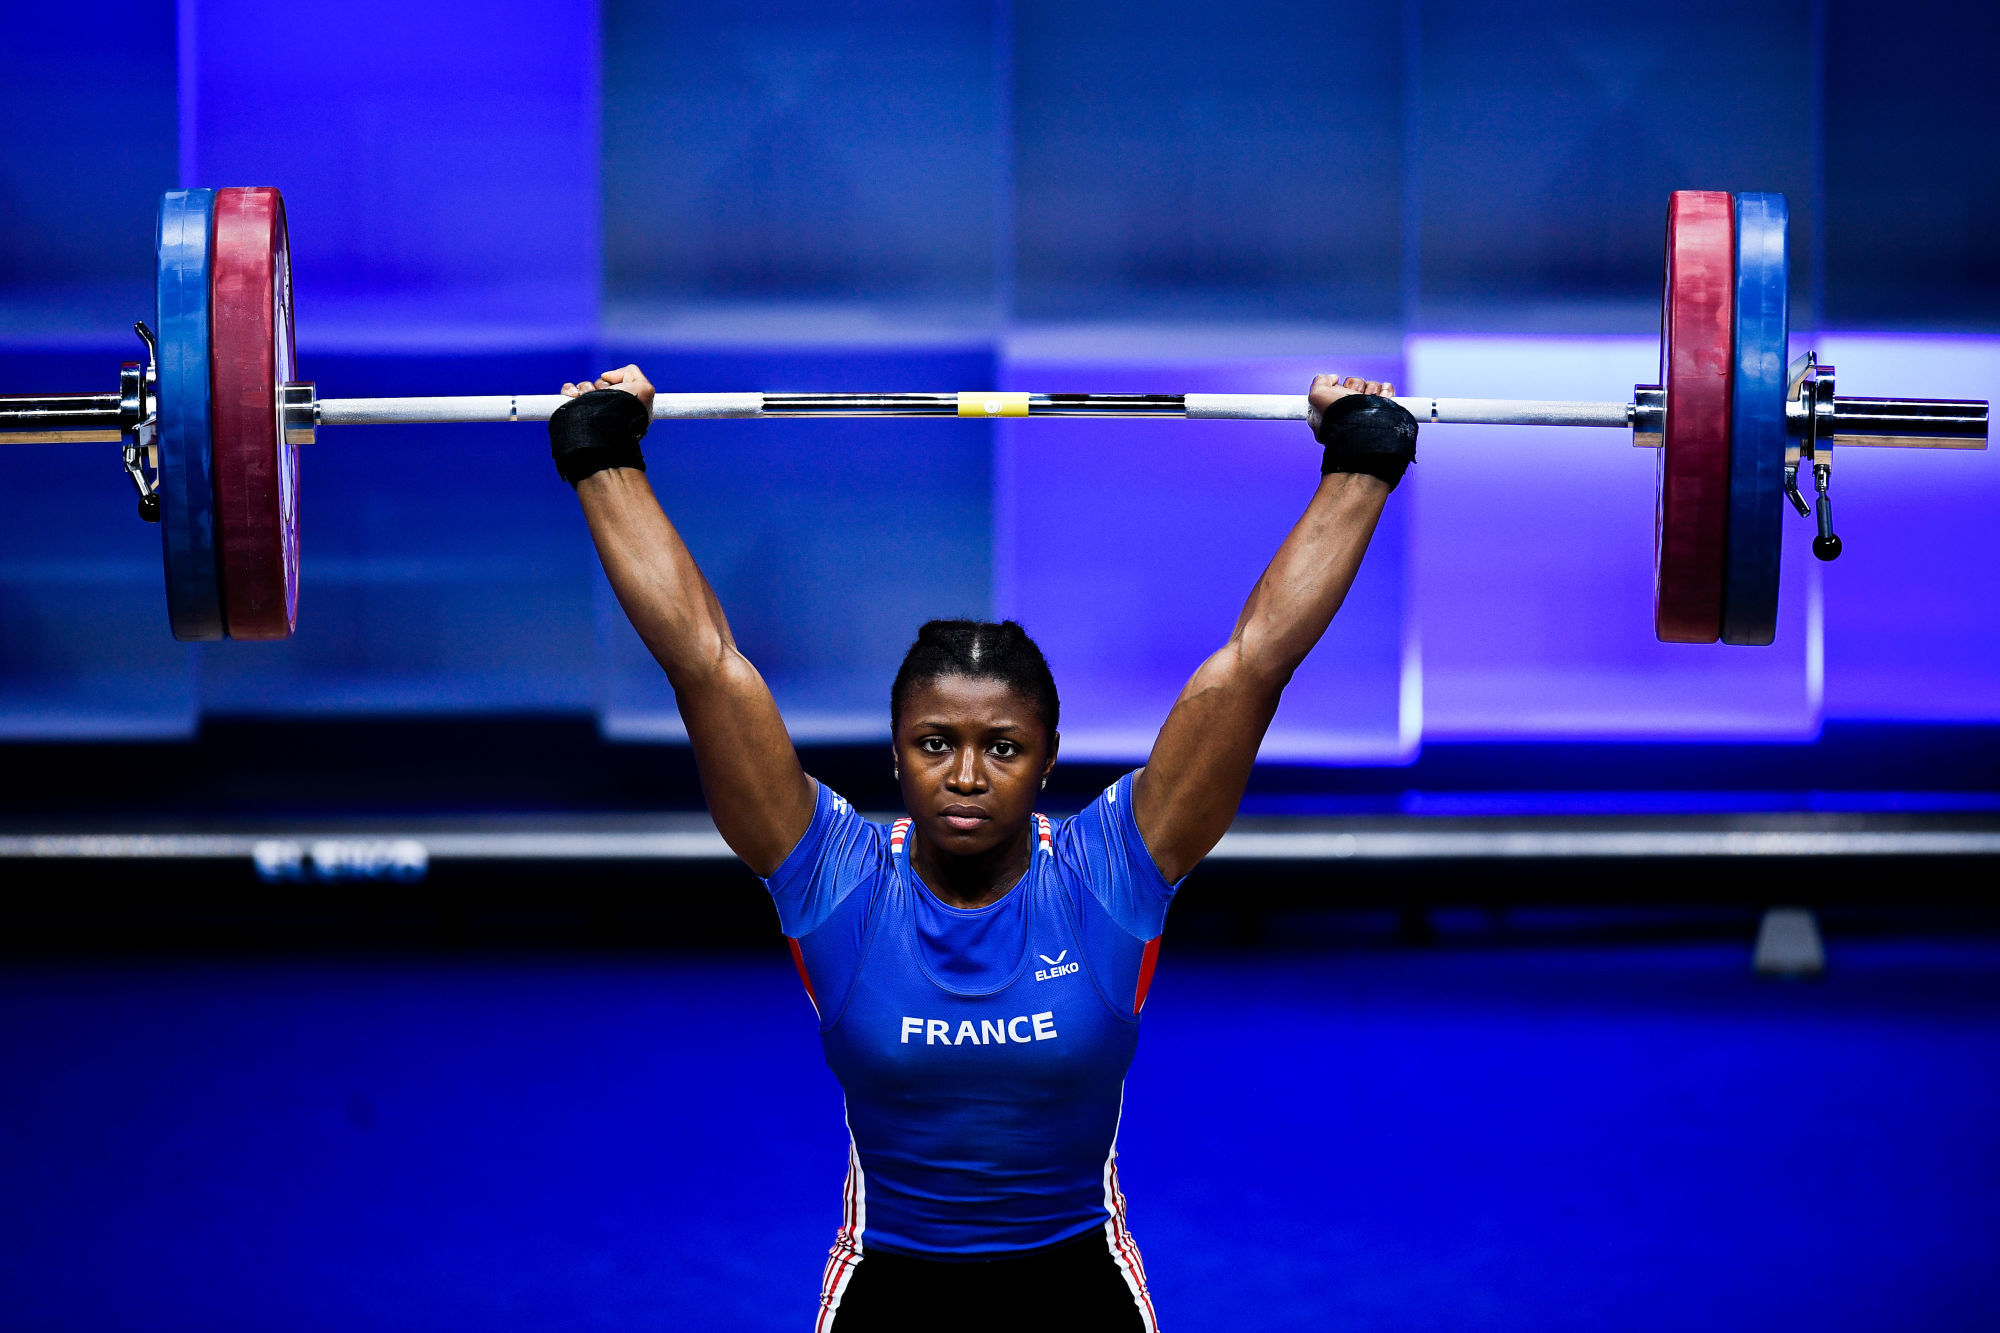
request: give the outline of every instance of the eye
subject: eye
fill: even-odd
[[[995,742],[990,748],[995,757],[1004,759],[1016,757],[1021,753],[1021,748],[1017,743],[1010,740],[1001,740]]]
[[[933,755],[947,753],[950,747],[944,738],[939,736],[925,736],[918,741],[918,748],[924,753]]]

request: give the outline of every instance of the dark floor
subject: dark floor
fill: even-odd
[[[1813,984],[1754,981],[1745,930],[1726,914],[1625,915],[1441,913],[1433,946],[1398,945],[1396,914],[1274,917],[1257,949],[1168,941],[1128,1090],[1120,1168],[1165,1325],[1172,1329],[1987,1329],[2000,1296],[2000,936],[1957,920],[1828,918],[1830,972]],[[808,1006],[776,941],[761,946],[578,953],[289,952],[40,957],[16,952],[0,976],[0,1281],[9,1329],[802,1329],[837,1214],[844,1148],[838,1092],[819,1058]]]

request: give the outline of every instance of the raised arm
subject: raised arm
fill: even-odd
[[[1171,711],[1134,786],[1134,816],[1148,849],[1167,880],[1176,880],[1193,868],[1225,834],[1237,811],[1258,750],[1287,682],[1332,621],[1353,581],[1388,496],[1414,452],[1415,422],[1386,398],[1355,397],[1392,393],[1387,385],[1322,375],[1311,386],[1315,433],[1327,447],[1325,469],[1312,500],[1253,589],[1227,643],[1196,670]]]
[[[620,605],[668,677],[690,737],[707,804],[719,831],[734,852],[758,875],[768,875],[780,865],[810,824],[816,798],[813,782],[803,771],[774,700],[757,669],[738,651],[716,595],[658,502],[644,472],[636,441],[645,431],[654,390],[636,366],[627,366],[595,382],[563,386],[565,395],[591,395],[563,408],[550,427],[559,470],[574,483],[597,550]],[[615,390],[634,397],[642,410],[592,391]]]

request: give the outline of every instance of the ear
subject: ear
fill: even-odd
[[[1044,784],[1057,762],[1060,745],[1060,732],[1054,732],[1050,734],[1049,751],[1041,776]]]

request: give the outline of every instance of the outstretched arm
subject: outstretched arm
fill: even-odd
[[[1190,871],[1220,840],[1236,814],[1260,744],[1291,675],[1325,632],[1350,588],[1394,483],[1366,470],[1401,475],[1401,465],[1382,462],[1380,433],[1344,462],[1337,423],[1319,424],[1331,404],[1353,394],[1388,395],[1390,386],[1321,375],[1310,391],[1318,435],[1329,445],[1327,467],[1360,466],[1364,471],[1325,471],[1312,500],[1253,589],[1227,643],[1197,669],[1174,705],[1134,786],[1134,814],[1141,834],[1162,874],[1171,882]]]
[[[641,467],[608,465],[576,479],[576,488],[594,542],[619,603],[669,679],[691,741],[708,807],[722,837],[753,872],[765,876],[776,870],[804,834],[812,818],[816,796],[813,781],[805,775],[771,693],[755,667],[738,651],[718,599],[658,502]],[[613,388],[632,394],[650,409],[654,388],[634,365],[590,383],[563,386],[568,395]],[[568,464],[566,477],[584,469]]]

